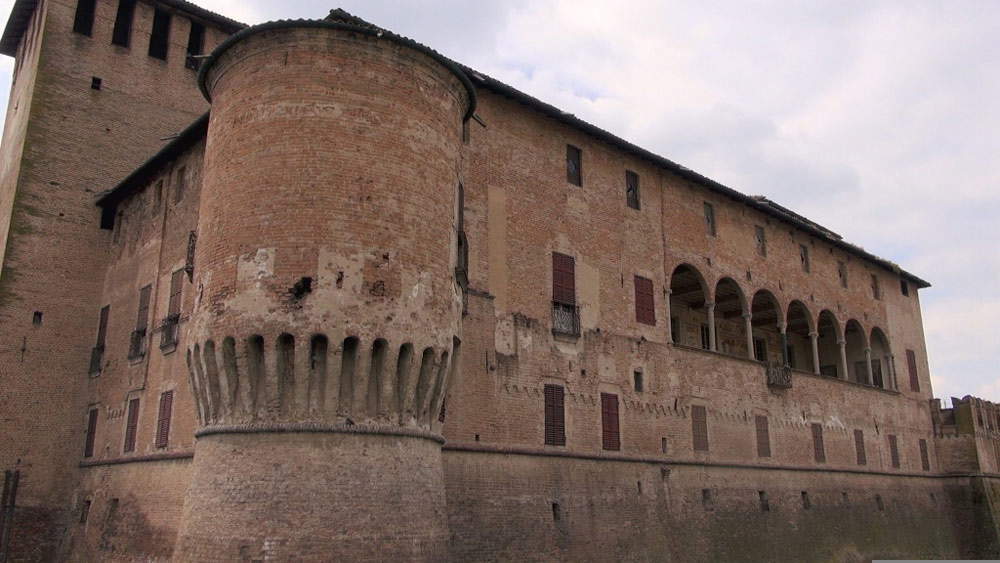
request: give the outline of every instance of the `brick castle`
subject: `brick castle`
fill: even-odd
[[[429,48],[335,9],[326,19],[271,22],[251,28],[182,0],[16,0],[0,48],[16,61],[0,157],[0,467],[5,476],[0,517],[0,561],[525,560],[606,561],[863,561],[871,558],[1000,557],[1000,407],[970,396],[944,409],[932,398],[919,301],[927,282],[767,198],[746,196],[438,54]]]

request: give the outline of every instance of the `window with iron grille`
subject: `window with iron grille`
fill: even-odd
[[[574,185],[582,187],[582,151],[578,148],[572,145],[567,145],[567,181]]]
[[[169,436],[172,412],[172,408],[173,390],[161,393],[159,405],[158,417],[154,444],[156,448],[166,448],[169,442]]]
[[[804,245],[799,245],[800,255],[800,261],[803,271],[808,273],[811,269],[810,261],[809,250],[808,246]]]
[[[848,274],[847,270],[846,263],[838,260],[838,274],[840,285],[844,288],[848,288]]]
[[[821,424],[812,422],[811,427],[814,449],[814,458],[817,463],[825,463],[826,461],[825,448],[823,438],[823,429]]]
[[[169,34],[171,22],[171,15],[166,11],[156,8],[154,12],[154,16],[148,51],[148,55],[157,59],[166,60],[168,51],[169,41]]]
[[[914,350],[907,349],[906,354],[909,374],[910,390],[914,392],[919,392],[920,390],[919,379],[917,370],[916,357]]]
[[[900,459],[898,450],[897,437],[894,435],[888,435],[888,439],[890,451],[891,465],[894,468],[900,468]]]
[[[635,276],[634,279],[636,318],[636,322],[656,326],[656,321],[655,308],[653,290],[653,281],[639,276]]]
[[[185,67],[194,70],[198,70],[201,65],[201,59],[197,58],[198,55],[201,55],[204,49],[204,41],[205,29],[203,25],[197,22],[191,21],[186,53]]]
[[[136,326],[131,335],[131,339],[129,351],[129,359],[138,359],[145,355],[145,345],[148,328],[148,322],[151,293],[151,284],[140,289]]]
[[[110,305],[102,307],[100,311],[99,320],[99,327],[96,342],[91,354],[89,372],[92,376],[101,373],[103,361],[109,317]]]
[[[879,280],[876,274],[872,273],[871,276],[871,286],[873,298],[877,300],[881,300],[881,291],[880,287]]]
[[[692,405],[691,411],[693,446],[694,451],[700,451],[705,452],[709,451],[709,439],[707,425],[707,411],[705,406],[697,405]]]
[[[86,436],[84,457],[88,458],[93,456],[96,436],[96,431],[98,416],[98,409],[95,408],[88,411],[88,420]]]
[[[616,451],[620,450],[620,440],[618,398],[616,394],[601,393],[602,419],[602,446],[603,450]]]
[[[767,256],[766,236],[764,228],[758,225],[755,228],[755,242],[757,251],[760,256]]]
[[[930,465],[927,440],[923,439],[919,439],[919,442],[918,442],[921,460],[921,464],[922,470],[926,471],[930,471]]]
[[[552,300],[553,304],[552,315],[552,332],[559,334],[575,336],[580,335],[579,316],[575,298],[575,259],[571,256],[553,252],[552,256],[553,270]]]
[[[544,388],[544,441],[545,445],[566,446],[565,426],[564,387],[557,385],[551,385],[547,384]]]
[[[167,316],[164,320],[161,330],[161,348],[166,349],[176,346],[178,339],[178,332],[183,284],[185,271],[181,269],[174,272],[171,277]]]
[[[711,236],[715,237],[717,232],[716,227],[716,222],[713,204],[706,202],[703,203],[704,216],[707,232]]]
[[[91,36],[94,21],[96,0],[78,0],[75,15],[73,31],[86,36]]]
[[[119,0],[115,22],[112,37],[112,44],[124,47],[128,47],[130,43],[136,0]]]
[[[863,430],[858,429],[854,429],[854,437],[856,452],[856,459],[857,465],[866,465],[867,463],[864,436]]]
[[[640,210],[640,197],[639,178],[638,174],[632,171],[626,171],[626,189],[627,203],[628,207],[636,210]]]
[[[755,416],[757,447],[757,453],[758,457],[771,457],[771,453],[769,433],[769,420],[767,416],[761,415]]]
[[[123,451],[125,453],[133,452],[135,450],[136,438],[139,414],[139,408],[140,398],[132,398],[128,404],[125,437]]]

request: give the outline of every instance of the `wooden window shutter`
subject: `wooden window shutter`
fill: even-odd
[[[757,415],[755,418],[756,427],[757,449],[757,453],[758,457],[771,457],[770,441],[769,434],[769,420],[767,416]]]
[[[119,0],[117,13],[112,35],[112,43],[119,46],[128,47],[130,43],[136,0]]]
[[[128,406],[125,439],[123,451],[126,453],[134,451],[136,442],[136,437],[138,422],[140,398],[134,398],[129,401]]]
[[[549,445],[564,446],[566,442],[565,431],[564,387],[557,385],[544,385],[544,422],[545,426],[544,435],[544,444]]]
[[[91,36],[95,15],[96,0],[78,0],[74,21],[73,31],[87,36]]]
[[[699,405],[695,405],[691,407],[692,432],[693,438],[693,447],[694,451],[709,451],[709,444],[707,424],[707,412],[706,407]]]
[[[575,296],[575,261],[574,257],[554,252],[552,255],[553,267],[553,301],[561,304],[570,305],[576,305]]]
[[[619,451],[620,449],[619,414],[618,405],[618,396],[614,394],[601,393],[602,417],[602,446],[604,450]]]
[[[924,471],[930,471],[930,466],[928,449],[928,445],[926,439],[919,439],[919,446],[921,461],[921,466]]]
[[[99,328],[97,336],[96,346],[101,348],[105,347],[109,318],[110,305],[101,308],[99,318]]]
[[[158,418],[156,433],[155,446],[162,449],[168,445],[172,408],[173,391],[166,391],[161,394],[160,398]]]
[[[169,300],[168,307],[168,315],[177,315],[180,313],[181,305],[181,300],[183,285],[183,279],[185,275],[185,271],[182,269],[173,272],[171,279]]]
[[[656,324],[655,310],[653,290],[653,284],[651,280],[638,276],[634,276],[635,291],[636,321],[640,323],[652,325]]]
[[[823,428],[821,424],[817,423],[812,423],[811,426],[814,449],[814,458],[817,463],[826,463],[825,448],[823,438]]]
[[[915,351],[908,349],[906,352],[910,384],[910,390],[914,392],[919,392],[920,390],[919,380],[917,370]]]
[[[857,465],[866,465],[867,461],[864,439],[864,434],[862,430],[856,429],[854,432],[854,437],[856,452]]]
[[[94,453],[98,415],[98,409],[90,409],[88,413],[88,422],[86,436],[84,457],[92,457]]]
[[[891,464],[893,468],[900,468],[900,461],[898,449],[897,438],[895,435],[888,435],[888,438],[890,450]]]
[[[148,320],[151,292],[151,286],[148,285],[140,289],[139,298],[139,303],[137,313],[136,331],[145,332],[148,326]]]

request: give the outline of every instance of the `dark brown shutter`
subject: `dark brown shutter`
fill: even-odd
[[[564,446],[566,442],[565,435],[564,387],[557,385],[544,385],[544,444],[549,445]]]
[[[601,393],[602,417],[602,444],[604,450],[619,451],[620,449],[619,416],[618,405],[618,398],[616,394]]]
[[[651,280],[639,276],[635,276],[634,281],[635,286],[636,318],[637,322],[652,325],[656,324],[653,290],[653,284]]]
[[[128,47],[130,43],[136,0],[119,0],[118,8],[115,23],[113,28],[112,43],[119,46]]]
[[[854,436],[856,451],[856,459],[858,465],[866,465],[867,462],[863,431],[857,428],[854,432]]]
[[[909,374],[910,384],[910,390],[914,392],[919,392],[920,390],[919,380],[917,370],[915,351],[907,349],[906,352]]]
[[[168,315],[177,315],[180,313],[181,305],[181,299],[185,272],[183,269],[173,272],[171,279],[168,309]]]
[[[139,398],[130,399],[128,406],[126,427],[124,447],[123,451],[126,453],[134,451],[135,447],[139,412]]]
[[[693,447],[695,451],[709,451],[709,446],[707,423],[707,412],[706,407],[698,405],[691,406],[692,433],[693,437]]]
[[[769,432],[769,421],[767,416],[757,415],[755,418],[756,427],[757,449],[758,457],[770,457],[771,455]]]
[[[921,461],[922,469],[925,471],[930,471],[930,466],[927,441],[924,439],[919,439],[919,446]]]
[[[151,291],[151,286],[147,285],[140,290],[137,314],[136,331],[145,333],[148,326],[148,319]]]
[[[110,306],[105,306],[100,309],[99,324],[99,329],[97,337],[96,346],[102,348],[105,346],[107,331],[108,327]]]
[[[574,257],[558,253],[552,253],[553,271],[553,288],[552,293],[554,302],[567,305],[575,305],[575,261]]]
[[[166,60],[169,46],[169,35],[171,20],[171,16],[169,12],[155,7],[153,22],[148,50],[148,55],[162,60]]]
[[[890,450],[891,464],[893,468],[900,468],[900,461],[897,442],[897,439],[895,435],[888,435],[888,439]]]
[[[825,448],[823,438],[823,429],[821,424],[817,423],[812,423],[811,426],[813,440],[815,461],[819,463],[826,463]]]
[[[172,408],[173,391],[167,391],[161,394],[159,408],[155,445],[158,448],[163,448],[167,446],[169,441],[169,436]]]
[[[98,417],[98,409],[91,409],[88,414],[88,423],[85,442],[85,450],[84,457],[92,457],[94,453],[95,440],[96,436],[96,429]]]
[[[87,36],[91,36],[95,15],[95,8],[96,0],[79,0],[76,8],[73,31]]]

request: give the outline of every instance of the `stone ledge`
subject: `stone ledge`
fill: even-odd
[[[212,435],[221,434],[283,433],[335,433],[358,434],[374,434],[428,439],[444,445],[445,439],[439,434],[425,430],[388,425],[366,424],[334,424],[302,422],[298,423],[269,423],[207,426],[194,433],[196,438]]]

